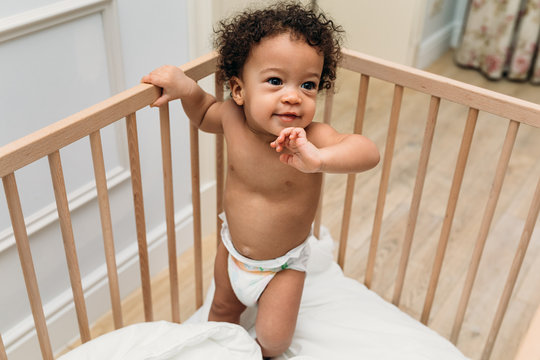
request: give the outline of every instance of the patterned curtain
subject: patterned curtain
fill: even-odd
[[[514,80],[529,81],[540,85],[540,62],[539,49],[540,23],[540,0],[472,0],[469,5],[469,11],[461,43],[456,53],[455,59],[458,64],[463,66],[477,69],[491,79],[500,79],[504,77]]]

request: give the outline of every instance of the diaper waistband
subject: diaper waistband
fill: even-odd
[[[231,256],[237,260],[252,268],[273,271],[280,269],[292,259],[298,259],[305,255],[309,250],[308,240],[312,235],[312,231],[308,236],[304,242],[298,246],[292,249],[282,256],[274,259],[262,260],[256,260],[245,257],[236,250],[232,242],[225,213],[223,212],[218,216],[223,222],[221,232],[222,241]]]

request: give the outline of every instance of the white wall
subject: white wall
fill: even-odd
[[[351,49],[407,65],[413,65],[423,24],[425,0],[387,0],[383,1],[361,0],[351,1],[319,0],[317,2],[322,9],[330,14],[338,24],[342,25],[346,33],[346,39],[345,46]]]
[[[189,31],[190,11],[187,0],[146,1],[142,0],[37,0],[2,0],[0,6],[0,146],[90,106],[138,83],[143,75],[158,66],[167,63],[180,65],[190,59]],[[29,229],[30,241],[54,350],[59,349],[77,329],[67,288],[69,283],[47,161],[43,159],[16,173],[23,210]],[[105,271],[103,250],[88,140],[84,139],[61,152],[68,195],[72,201],[72,221],[90,319],[94,320],[110,307]],[[0,310],[0,331],[11,359],[25,359],[38,358],[39,349],[32,330],[33,326],[4,196],[0,191]],[[102,132],[114,232],[123,295],[139,286],[132,197],[123,121]],[[166,266],[164,218],[159,137],[159,123],[156,110],[143,110],[137,113],[148,239],[150,245],[151,267],[154,273]],[[178,102],[171,104],[175,192],[179,252],[191,245],[191,198],[188,125]],[[210,188],[212,184],[207,173],[203,187]]]
[[[456,47],[458,43],[463,23],[463,17],[467,4],[467,0],[427,0],[426,4],[424,25],[416,62],[415,66],[421,68],[425,68],[447,51],[450,47]]]
[[[465,11],[467,0],[411,0],[407,1],[397,0],[374,1],[366,0],[347,1],[320,0],[316,1],[322,9],[330,14],[346,30],[346,39],[345,46],[355,50],[407,65],[423,68],[427,67],[450,48],[457,45]]]

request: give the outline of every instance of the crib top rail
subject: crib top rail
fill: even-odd
[[[480,110],[540,128],[540,104],[530,102],[455,80],[407,66],[388,61],[351,50],[343,49],[343,59],[341,67],[412,89],[426,93],[436,97],[448,100]]]
[[[139,84],[99,103],[4,146],[0,148],[0,177],[3,177],[51,153],[56,150],[64,147],[132,113],[153,103],[161,95],[158,87],[148,84]],[[217,56],[215,52],[207,54],[181,66],[187,75],[195,80],[199,80],[215,72]]]

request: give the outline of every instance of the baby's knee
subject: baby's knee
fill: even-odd
[[[240,316],[244,309],[244,307],[238,306],[227,301],[220,301],[215,298],[213,302],[212,302],[208,318],[209,321],[224,321],[232,323],[239,323]]]
[[[273,357],[278,356],[284,353],[290,346],[292,342],[292,336],[278,332],[266,332],[257,333],[257,341],[261,347],[262,351],[264,357]]]

